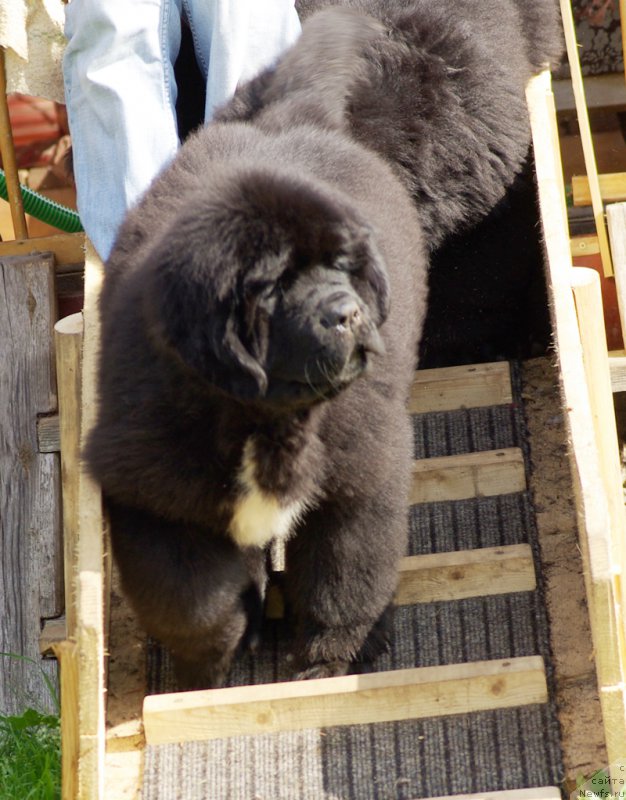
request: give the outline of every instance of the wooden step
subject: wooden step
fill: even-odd
[[[331,678],[149,696],[144,699],[143,716],[146,743],[152,745],[305,729],[438,717],[547,702],[547,689],[544,665],[541,656],[528,657],[417,668]]]
[[[534,787],[532,788],[479,793],[448,796],[442,796],[431,798],[429,800],[559,800],[562,796],[560,789],[556,787]]]
[[[532,550],[529,544],[516,544],[496,547],[409,556],[402,559],[399,570],[399,585],[394,601],[396,605],[460,600],[475,597],[490,596],[515,592],[532,591],[537,587]],[[266,606],[266,616],[270,619],[281,619],[284,615],[284,600],[279,586],[273,584],[268,591]]]
[[[509,364],[505,361],[492,363],[420,370],[416,371],[410,394],[408,409],[410,413],[423,413],[445,411],[476,407],[485,407],[512,403],[512,393]]]
[[[397,605],[466,599],[472,597],[487,596],[524,591],[531,591],[537,588],[532,551],[527,543],[506,546],[412,556],[403,559],[400,566],[399,585],[395,600]]]
[[[413,477],[409,502],[413,504],[466,499],[479,496],[491,496],[524,491],[526,487],[526,480],[523,454],[520,448],[514,447],[497,450],[493,450],[416,460],[413,464]]]

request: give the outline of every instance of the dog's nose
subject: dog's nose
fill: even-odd
[[[321,320],[322,325],[327,328],[335,328],[342,332],[355,331],[362,323],[362,313],[358,303],[354,298],[347,294],[334,295],[325,305],[322,311]]]

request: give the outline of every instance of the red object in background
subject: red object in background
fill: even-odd
[[[588,255],[578,255],[573,258],[574,266],[589,267],[597,271],[600,276],[601,290],[608,351],[624,349],[615,281],[613,277],[604,277],[600,253]]]
[[[68,130],[65,106],[46,99],[13,93],[7,98],[18,169],[49,165],[53,157],[53,152],[49,149],[62,137],[67,134]]]

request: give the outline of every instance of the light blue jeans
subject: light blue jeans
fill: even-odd
[[[172,158],[179,144],[175,114],[176,88],[173,70],[181,39],[181,13],[185,14],[193,34],[197,60],[207,80],[205,120],[210,120],[214,109],[231,97],[237,85],[271,64],[299,35],[300,27],[293,0],[72,0],[66,8],[66,35],[68,40],[63,67],[73,153],[79,215],[88,235],[102,259],[107,260],[118,229],[128,209],[133,206],[155,176]]]

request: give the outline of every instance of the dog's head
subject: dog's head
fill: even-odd
[[[280,406],[302,406],[333,396],[365,371],[371,354],[383,351],[378,329],[388,314],[389,288],[384,264],[373,240],[372,230],[343,197],[297,176],[243,169],[211,182],[211,186],[189,199],[146,258],[144,308],[153,340],[181,362],[216,387],[237,398]]]

